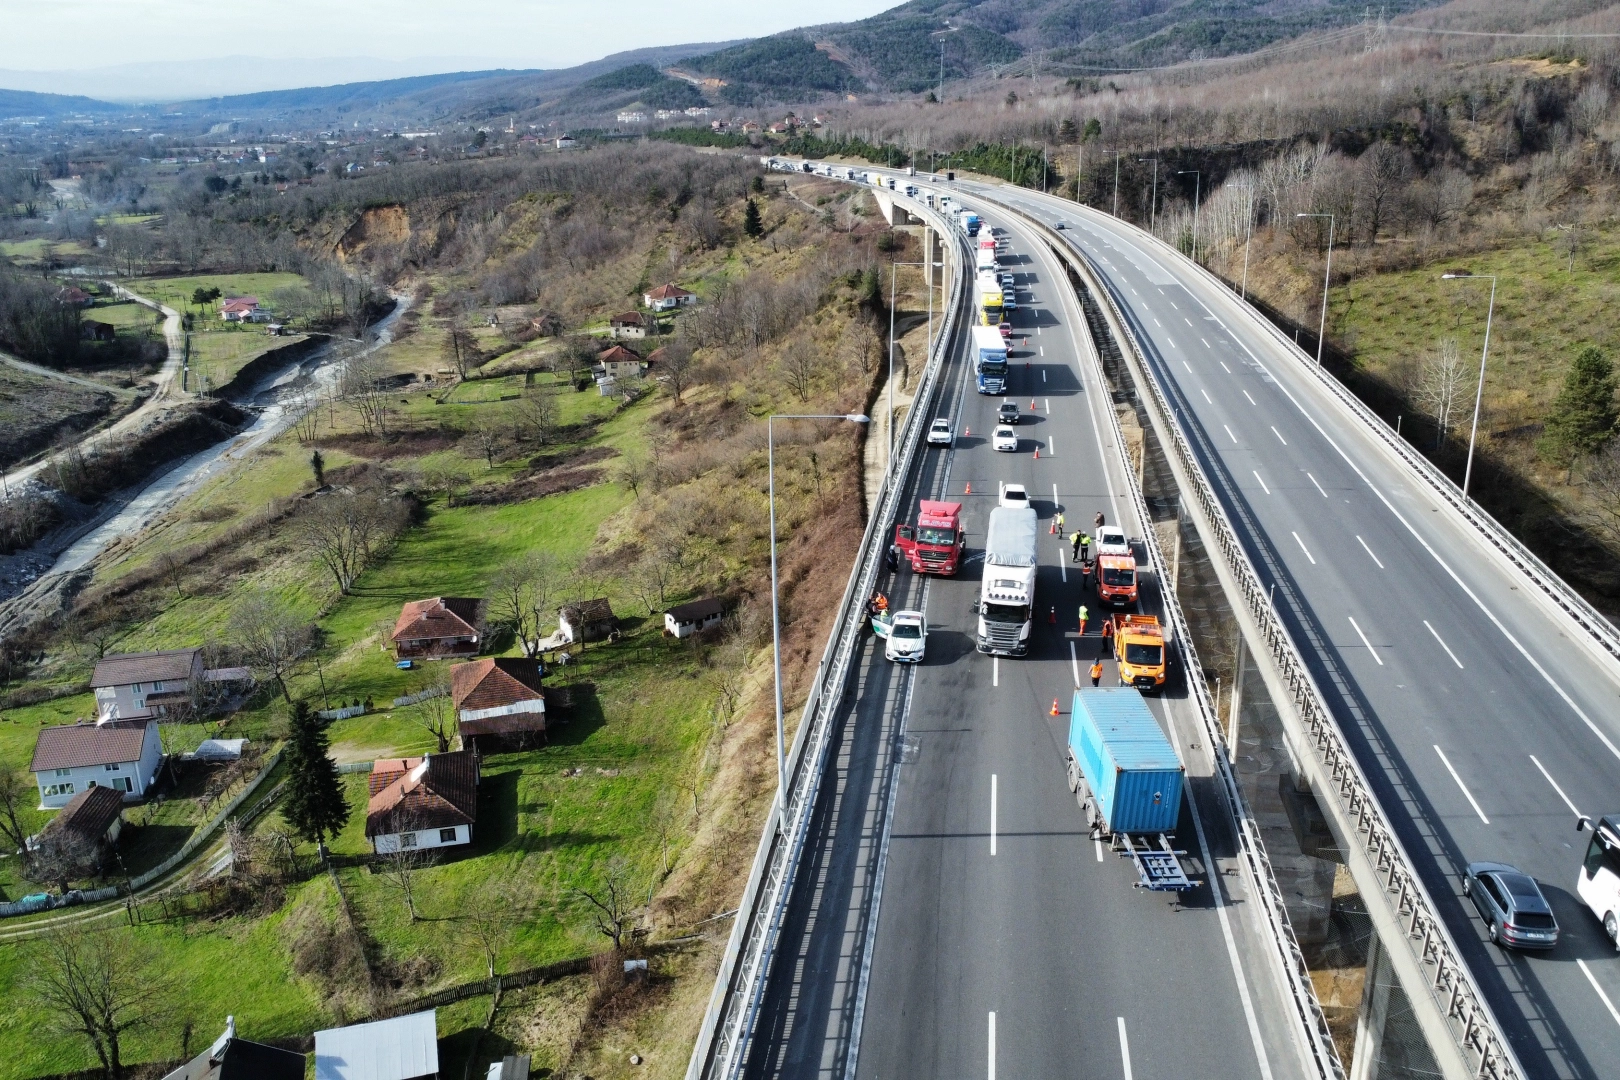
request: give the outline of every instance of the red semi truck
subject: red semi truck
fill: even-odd
[[[907,559],[915,572],[954,576],[958,570],[966,540],[960,525],[961,503],[921,500],[916,525],[897,525],[895,545]]]

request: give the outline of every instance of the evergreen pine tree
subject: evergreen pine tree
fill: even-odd
[[[764,231],[760,212],[754,200],[751,198],[746,201],[743,230],[748,237],[759,237]]]
[[[1570,469],[1580,456],[1596,453],[1613,437],[1620,414],[1615,402],[1618,380],[1612,363],[1601,349],[1588,345],[1576,357],[1548,416],[1539,448],[1544,456]]]
[[[323,862],[326,854],[323,841],[341,831],[349,812],[335,764],[327,754],[328,741],[319,719],[310,710],[306,702],[294,703],[286,757],[289,772],[287,792],[282,807],[284,818],[301,837],[318,844]]]

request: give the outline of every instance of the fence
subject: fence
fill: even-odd
[[[443,696],[448,693],[448,688],[441,686],[433,686],[414,693],[394,698],[392,703],[395,708],[406,707],[433,698]]]
[[[1484,1001],[1343,736],[1288,629],[1279,618],[1272,601],[1204,471],[1181,418],[1185,411],[1173,408],[1148,356],[1105,278],[1083,255],[1075,255],[1066,240],[1048,232],[1049,241],[1081,266],[1085,274],[1099,284],[1099,295],[1120,335],[1120,343],[1138,384],[1144,389],[1163,437],[1213,535],[1208,547],[1220,552],[1237,584],[1243,607],[1255,625],[1289,692],[1319,764],[1332,787],[1416,957],[1441,1016],[1445,1017],[1465,1059],[1471,1050],[1479,1077],[1506,1080],[1524,1075]],[[1245,525],[1256,536],[1259,528],[1245,516]],[[1244,517],[1239,500],[1232,501],[1236,513]]]
[[[238,807],[255,792],[280,761],[283,752],[279,748],[266,761],[259,773],[212,818],[189,836],[180,849],[156,866],[130,880],[124,885],[111,886],[91,891],[72,890],[59,896],[48,897],[47,902],[28,905],[22,902],[0,903],[0,918],[4,918],[83,903],[92,903],[113,899],[127,892],[134,893],[169,873],[189,859],[203,843],[210,839]],[[261,808],[254,807],[255,814]]]
[[[959,244],[953,244],[952,289],[940,333],[896,446],[903,449],[899,462],[891,462],[863,536],[859,558],[846,585],[837,620],[809,692],[791,751],[784,810],[773,808],[765,826],[711,999],[686,1074],[688,1080],[730,1078],[740,1070],[790,893],[793,876],[806,841],[834,720],[860,640],[864,598],[869,595],[882,564],[883,541],[932,412],[943,358],[954,343],[965,284]],[[943,237],[956,235],[934,213],[923,211]]]
[[[367,709],[363,704],[335,709],[322,710],[317,712],[318,717],[325,720],[341,720],[366,714]]]

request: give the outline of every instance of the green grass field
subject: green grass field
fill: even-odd
[[[254,295],[263,303],[268,303],[271,293],[278,289],[305,284],[301,275],[289,273],[260,273],[256,274],[225,274],[133,279],[129,284],[132,291],[184,313],[188,310],[218,322],[219,301],[215,301],[206,309],[198,309],[189,302],[196,288],[219,288],[224,296]]]
[[[304,336],[270,337],[263,325],[217,324],[202,323],[202,328],[190,334],[192,351],[191,364],[194,389],[212,391],[228,384],[241,369],[268,350],[282,347],[304,340]]]
[[[1456,268],[1499,277],[1484,394],[1486,419],[1481,429],[1504,429],[1539,421],[1557,392],[1569,363],[1583,345],[1596,344],[1620,361],[1620,326],[1611,315],[1620,289],[1620,229],[1583,230],[1571,274],[1566,241],[1553,234],[1538,240],[1529,239],[1464,259],[1448,259],[1409,271],[1360,277],[1331,292],[1331,317],[1355,347],[1358,365],[1398,383],[1423,355],[1434,351],[1440,337],[1456,338],[1461,355],[1478,364],[1491,286],[1489,281],[1440,280],[1441,273]],[[1475,379],[1470,375],[1465,386],[1471,395]]]

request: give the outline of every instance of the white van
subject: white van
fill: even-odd
[[[1592,827],[1594,833],[1579,872],[1576,884],[1577,894],[1600,920],[1609,939],[1620,948],[1620,814],[1603,816],[1594,826],[1591,820],[1583,817],[1578,823],[1578,828]]]

